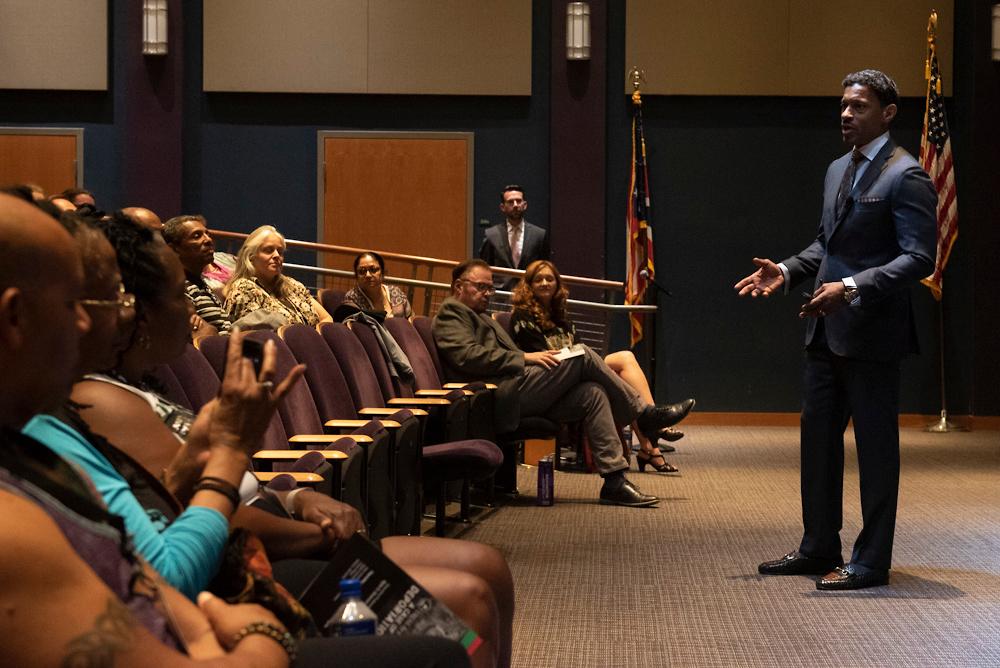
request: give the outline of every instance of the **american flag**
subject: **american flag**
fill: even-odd
[[[642,121],[640,93],[636,91],[632,96],[633,108],[632,133],[632,158],[627,216],[627,256],[625,304],[643,304],[648,282],[654,278],[653,245],[652,231],[648,223],[648,215],[650,206],[648,176]],[[643,337],[643,316],[639,314],[630,314],[630,345],[634,347]]]
[[[926,71],[928,86],[920,152],[920,163],[932,180],[938,193],[937,214],[937,248],[934,272],[922,281],[932,292],[936,300],[940,300],[942,295],[942,275],[958,233],[957,198],[950,138],[941,91],[942,87],[934,38],[934,30],[936,26],[936,13],[932,13],[928,29],[928,53]]]

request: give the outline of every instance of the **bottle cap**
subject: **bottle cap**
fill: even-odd
[[[348,579],[347,578],[340,580],[339,584],[342,597],[360,597],[362,592],[361,581],[357,579]]]

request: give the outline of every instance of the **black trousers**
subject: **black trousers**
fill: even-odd
[[[859,467],[863,528],[855,543],[850,562],[872,569],[886,570],[890,569],[897,503],[900,465],[898,419],[900,384],[900,361],[873,361],[844,358],[833,354],[821,337],[821,344],[810,347],[806,353],[803,408],[801,418],[801,490],[804,533],[799,551],[809,557],[837,559],[841,557],[840,531],[842,527],[844,435],[849,420],[853,419]]]

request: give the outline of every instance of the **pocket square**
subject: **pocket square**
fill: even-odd
[[[862,196],[857,199],[859,204],[878,203],[884,201],[885,199],[884,197],[874,196]]]

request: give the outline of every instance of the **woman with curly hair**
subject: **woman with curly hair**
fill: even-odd
[[[332,317],[311,295],[306,287],[298,281],[283,274],[283,263],[286,246],[284,237],[273,226],[265,225],[253,231],[245,240],[237,256],[236,266],[230,279],[224,288],[225,306],[235,324],[243,325],[239,320],[256,311],[265,311],[268,316],[262,322],[276,326],[300,323],[313,326],[321,322],[332,322]]]
[[[554,264],[547,260],[537,260],[528,266],[522,279],[512,293],[513,314],[511,324],[514,341],[525,352],[556,350],[573,345],[577,340],[575,328],[567,316],[566,305],[568,293]],[[606,355],[605,362],[624,381],[639,393],[643,401],[654,404],[648,382],[632,351],[624,350]],[[657,446],[644,436],[640,430],[633,428],[642,449],[636,456],[640,472],[648,465],[659,473],[673,473],[679,470],[666,461]],[[677,440],[684,435],[679,430],[668,428],[660,432],[667,441]]]

